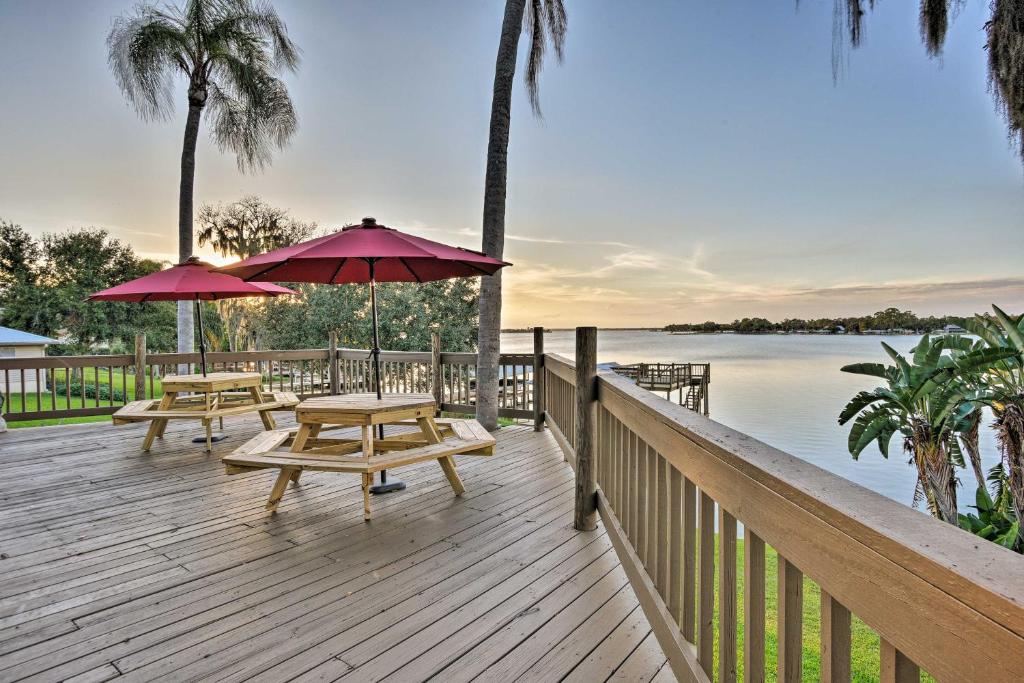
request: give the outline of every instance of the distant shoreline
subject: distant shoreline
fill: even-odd
[[[870,336],[919,336],[927,333],[932,335],[949,334],[969,334],[969,332],[946,332],[939,330],[935,330],[927,332],[911,331],[896,331],[842,332],[838,333],[809,331],[783,332],[785,331],[757,332],[721,331],[713,332],[672,332],[657,328],[639,328],[599,327],[599,331],[619,331],[654,332],[676,336],[813,336],[817,337]],[[533,328],[526,329],[502,329],[501,334],[532,334]],[[544,328],[545,333],[552,332],[574,332],[576,328]]]

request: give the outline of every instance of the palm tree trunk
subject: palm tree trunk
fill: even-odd
[[[921,456],[924,466],[926,491],[928,491],[932,505],[932,512],[935,517],[954,526],[958,526],[958,514],[956,494],[956,479],[952,464],[943,448],[933,445],[925,445]]]
[[[195,157],[202,107],[190,104],[187,118],[182,151],[179,199],[179,262],[183,262],[192,256],[193,244],[193,197],[195,166]],[[192,353],[194,349],[194,324],[191,301],[179,301],[177,315],[177,349],[179,353]],[[188,366],[183,364],[178,367],[179,374],[188,373]]]
[[[512,97],[518,46],[525,8],[525,0],[507,0],[496,62],[488,145],[483,214],[482,248],[487,255],[499,259],[503,257],[507,179],[507,159]],[[498,371],[500,348],[501,310],[501,270],[494,275],[482,278],[479,307],[478,358],[476,384],[476,417],[487,430],[496,430],[498,423]]]
[[[979,429],[982,417],[981,410],[975,410],[971,417],[971,421],[967,430],[962,433],[960,439],[963,450],[966,452],[976,479],[978,488],[986,488],[986,481],[982,467],[979,443]]]
[[[995,410],[995,425],[997,439],[1007,474],[1011,500],[1017,519],[1024,519],[1024,407],[1013,402],[1007,402],[1003,408]],[[1019,535],[1024,541],[1024,528]]]

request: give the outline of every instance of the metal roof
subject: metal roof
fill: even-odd
[[[0,327],[0,346],[21,345],[41,345],[57,343],[62,343],[58,340],[1,326]]]

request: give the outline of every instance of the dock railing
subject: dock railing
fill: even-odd
[[[110,415],[131,400],[162,397],[161,378],[177,372],[178,365],[189,365],[192,372],[199,372],[199,353],[147,353],[145,335],[137,336],[134,354],[122,354],[0,359],[0,390],[5,396],[4,418],[9,422]],[[326,349],[208,352],[208,371],[244,371],[261,373],[265,390],[294,391],[301,399],[321,395],[373,391],[370,350],[339,348],[333,334]],[[477,354],[442,352],[438,335],[434,333],[430,352],[382,351],[382,383],[385,392],[432,393],[442,412],[474,413]],[[534,398],[535,354],[501,354],[499,372],[499,416],[514,419],[535,419]]]
[[[600,517],[644,611],[679,681],[735,681],[740,660],[747,682],[766,679],[766,548],[777,554],[777,681],[801,681],[803,674],[803,606],[805,578],[820,587],[820,680],[851,680],[851,614],[860,619],[880,636],[880,670],[867,675],[885,682],[917,681],[922,670],[941,682],[1016,681],[1024,670],[1024,561],[1019,555],[934,519],[643,390],[632,381],[608,371],[596,372],[596,328],[578,328],[576,361],[546,353],[543,364],[545,422],[577,472],[576,528],[593,528]],[[742,648],[738,644],[738,613],[743,613]],[[743,558],[736,557],[742,529]]]

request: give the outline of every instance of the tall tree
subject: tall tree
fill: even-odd
[[[506,0],[505,10],[496,61],[488,144],[483,211],[482,249],[486,254],[499,259],[503,257],[507,179],[508,146],[513,88],[520,36],[525,32],[530,44],[526,66],[525,83],[532,109],[536,117],[541,115],[539,100],[539,76],[549,42],[561,62],[567,26],[565,9],[562,0]],[[498,366],[500,349],[501,293],[502,276],[500,269],[495,275],[483,278],[481,283],[476,396],[476,417],[485,428],[492,430],[497,427],[498,393]]]
[[[987,36],[986,49],[988,53],[988,83],[997,108],[1005,120],[1009,138],[1024,161],[1024,0],[990,0],[990,17],[984,27]],[[833,73],[837,76],[843,61],[843,51],[847,44],[856,49],[863,40],[863,18],[867,10],[874,6],[876,0],[834,0],[833,45]],[[949,24],[964,4],[966,0],[920,0],[920,34],[929,55],[938,57],[942,52]]]
[[[292,218],[285,209],[274,207],[254,196],[248,196],[228,205],[203,205],[199,211],[197,236],[200,247],[209,244],[221,255],[246,258],[311,238],[317,227],[315,223],[306,223]],[[253,326],[255,317],[254,312],[262,306],[262,302],[238,298],[216,301],[219,315],[227,325],[216,341],[219,348],[226,341],[228,351],[242,350],[246,344],[256,344],[256,330]],[[209,327],[207,333],[208,341],[213,341]]]
[[[316,223],[307,223],[291,217],[287,210],[274,207],[255,196],[248,196],[228,205],[205,204],[199,209],[197,236],[200,247],[208,243],[222,256],[232,256],[242,259],[309,239],[317,229]]]
[[[193,197],[196,147],[203,111],[212,116],[211,135],[221,150],[235,153],[240,171],[261,170],[270,160],[272,147],[283,148],[297,128],[297,118],[285,84],[278,76],[285,70],[294,71],[299,64],[299,51],[288,36],[285,24],[268,4],[246,0],[188,0],[183,7],[139,5],[129,14],[116,18],[108,36],[109,63],[123,94],[144,120],[165,120],[173,115],[172,85],[177,77],[185,77],[188,108],[181,159],[178,226],[179,260],[184,262],[193,252]],[[178,351],[191,352],[195,343],[190,302],[178,302]]]

